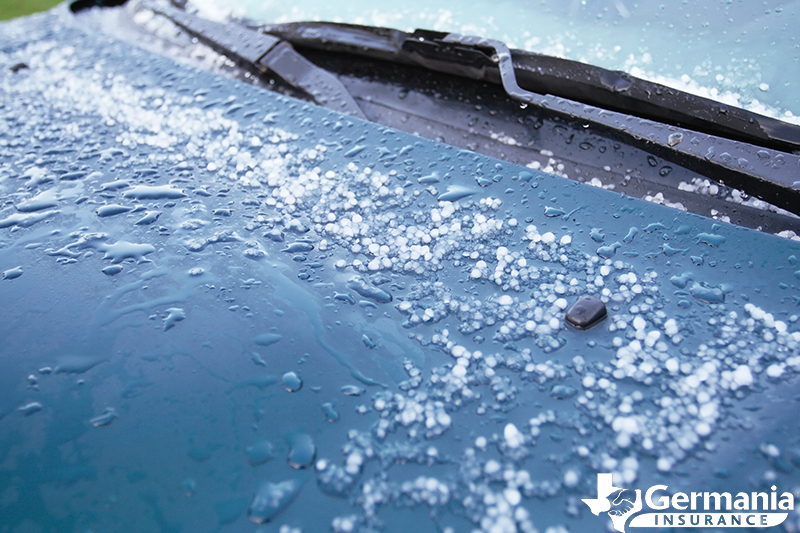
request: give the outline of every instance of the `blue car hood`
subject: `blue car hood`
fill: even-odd
[[[0,531],[319,531],[596,531],[612,525],[614,505],[642,498],[649,486],[664,485],[663,492],[792,493],[800,488],[800,457],[796,413],[800,336],[800,243],[684,213],[351,118],[173,62],[74,24],[64,6],[49,13],[0,24],[0,272],[0,458]],[[586,331],[569,326],[564,313],[586,294],[604,303],[609,316]],[[597,483],[605,473],[632,496],[606,502]],[[798,514],[789,511],[785,524],[798,524]]]

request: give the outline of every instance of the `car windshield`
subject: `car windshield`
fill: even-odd
[[[228,12],[266,22],[330,21],[390,27],[406,31],[419,28],[487,37],[505,41],[511,47],[580,61],[610,69],[627,71],[633,75],[795,123],[800,123],[800,93],[796,90],[800,75],[800,44],[796,31],[800,2],[775,0],[752,2],[740,0],[686,0],[671,2],[656,0],[541,0],[530,2],[520,0],[488,1],[452,1],[431,3],[421,0],[377,3],[369,0],[342,3],[302,0],[294,2],[239,0],[235,2],[204,0],[196,3],[204,14],[219,17]]]

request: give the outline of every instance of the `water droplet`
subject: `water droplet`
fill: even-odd
[[[699,283],[695,282],[690,289],[690,294],[698,300],[709,303],[724,303],[724,293],[721,287],[708,285],[709,284],[703,282]]]
[[[180,308],[170,308],[166,310],[167,315],[164,319],[163,331],[166,331],[172,328],[179,322],[185,320],[186,316],[184,310]]]
[[[651,233],[655,231],[666,229],[665,225],[659,222],[655,222],[650,224],[644,228],[644,232]]]
[[[17,210],[24,213],[30,213],[58,206],[58,197],[55,188],[39,193],[39,194],[16,205]]]
[[[347,157],[350,158],[354,157],[359,154],[367,148],[367,145],[357,145],[351,149],[344,154],[346,158]]]
[[[114,216],[123,213],[130,211],[133,207],[117,204],[108,204],[96,209],[96,214],[102,218]]]
[[[454,202],[469,196],[478,192],[474,189],[467,187],[455,185],[451,185],[453,186],[448,186],[447,191],[438,197],[438,201],[449,201]]]
[[[604,241],[605,235],[601,232],[604,231],[600,228],[592,228],[590,232],[590,237],[596,242],[601,243]]]
[[[438,183],[441,181],[438,174],[434,173],[420,178],[419,177],[418,182],[423,185],[428,185]]]
[[[290,244],[285,248],[280,251],[290,253],[299,253],[312,251],[315,247],[311,243],[305,242],[295,242]]]
[[[382,285],[391,281],[391,278],[381,273],[376,273],[370,276],[370,280],[373,284],[377,286]]]
[[[342,393],[348,396],[359,396],[363,395],[366,391],[362,388],[354,385],[345,385],[341,387]]]
[[[365,346],[372,349],[376,347],[376,344],[368,335],[364,334],[362,336],[362,342],[363,342]]]
[[[96,416],[89,421],[92,426],[97,427],[105,426],[110,425],[113,420],[117,417],[116,413],[114,409],[108,406],[101,415]]]
[[[290,466],[296,469],[304,469],[311,465],[314,460],[316,453],[316,447],[310,435],[303,433],[293,435],[289,439],[291,445],[288,458],[288,462]]]
[[[355,298],[354,300],[353,296],[348,293],[342,293],[334,292],[334,299],[336,300],[345,302],[350,304],[351,305],[355,305],[356,303]]]
[[[3,272],[3,280],[12,280],[20,277],[24,272],[21,266],[17,266],[17,267],[7,270]]]
[[[155,252],[155,248],[149,244],[142,244],[132,243],[125,241],[119,241],[113,244],[108,244],[100,243],[94,246],[97,249],[105,252],[104,259],[111,259],[113,263],[119,263],[128,258],[133,259],[139,262],[144,261],[144,256],[150,253]]]
[[[186,478],[182,483],[182,487],[186,495],[190,497],[194,495],[196,491],[196,481],[192,478]]]
[[[33,414],[42,410],[43,408],[42,404],[38,402],[32,402],[18,408],[18,411],[25,416],[29,416]]]
[[[148,225],[153,223],[158,220],[161,214],[161,211],[146,211],[143,217],[136,222],[135,225]]]
[[[270,441],[266,439],[264,439],[254,443],[246,448],[245,453],[247,457],[248,461],[251,466],[256,466],[268,462],[274,458],[274,447]]]
[[[633,241],[639,230],[635,227],[631,227],[626,235],[623,239],[623,243],[629,244]]]
[[[294,372],[291,371],[284,374],[281,379],[282,385],[284,389],[290,392],[297,392],[302,388],[303,384],[302,379]]]
[[[379,303],[388,303],[392,301],[392,295],[386,290],[368,284],[366,280],[359,276],[354,277],[348,282],[347,286],[355,291],[361,296]]]
[[[265,333],[255,337],[253,340],[256,344],[263,346],[269,346],[276,343],[282,339],[281,335],[274,333]]]
[[[60,374],[81,374],[86,372],[92,368],[105,361],[105,359],[95,357],[78,355],[69,355],[60,357],[53,373]]]
[[[725,242],[725,237],[720,235],[705,233],[701,233],[697,235],[697,242],[706,244],[713,247],[718,247]]]
[[[121,189],[129,187],[131,183],[129,180],[116,180],[114,181],[105,183],[100,186],[100,191],[117,191]]]
[[[677,287],[682,289],[686,287],[688,283],[694,279],[693,273],[689,272],[685,272],[685,273],[678,275],[673,276],[670,278],[670,282]]]
[[[299,493],[303,483],[295,478],[277,483],[265,482],[258,488],[248,509],[248,516],[251,521],[258,524],[269,522],[289,506]]]
[[[22,214],[24,213],[15,213],[9,216],[4,219],[0,220],[0,228],[5,228],[15,226],[27,228],[41,221],[51,217],[60,212],[59,210],[51,210],[38,213]]]
[[[284,242],[284,233],[279,229],[275,228],[263,234],[264,236],[274,242]]]
[[[186,196],[182,190],[172,188],[168,185],[157,186],[141,185],[137,185],[130,190],[125,192],[123,195],[125,197],[143,200],[172,199],[182,198]]]
[[[615,242],[605,246],[598,248],[596,252],[598,256],[608,259],[612,257],[616,254],[616,250],[622,246],[622,244],[618,242]]]
[[[687,251],[687,249],[681,249],[675,248],[666,243],[662,245],[662,250],[665,255],[670,256],[676,255],[678,253]]]
[[[670,147],[673,147],[681,143],[683,139],[683,134],[679,132],[675,132],[677,133],[673,133],[668,136],[668,143]]]
[[[335,408],[334,402],[324,402],[321,407],[326,417],[329,422],[337,422],[339,419],[339,415]]]
[[[261,355],[256,352],[251,352],[251,359],[253,363],[259,366],[267,367],[267,364],[264,360]]]

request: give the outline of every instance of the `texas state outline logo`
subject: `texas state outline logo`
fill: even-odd
[[[761,528],[775,526],[783,523],[794,508],[794,495],[790,492],[778,493],[775,485],[771,486],[769,492],[738,492],[734,495],[730,492],[675,492],[669,495],[667,485],[652,485],[643,495],[641,489],[627,489],[614,486],[612,473],[597,473],[597,497],[581,499],[597,517],[602,513],[607,513],[614,528],[621,533],[632,527],[708,527]]]

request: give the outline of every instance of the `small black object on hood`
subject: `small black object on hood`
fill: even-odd
[[[595,297],[586,295],[580,298],[566,313],[566,322],[577,329],[584,330],[589,329],[604,319],[607,315],[606,307],[602,301]]]

